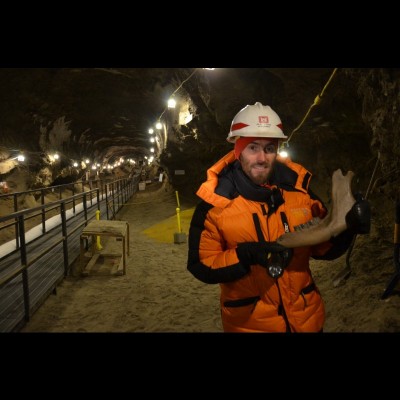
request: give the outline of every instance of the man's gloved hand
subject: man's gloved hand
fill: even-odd
[[[267,269],[268,273],[272,278],[276,278],[280,277],[283,273],[284,269],[288,266],[292,258],[293,254],[293,248],[286,248],[285,250],[277,253],[271,253],[271,256],[268,261]]]
[[[357,193],[355,197],[356,202],[345,216],[347,227],[353,234],[366,234],[370,232],[371,214],[369,202],[365,199],[364,199],[360,193]]]
[[[253,264],[259,264],[267,268],[269,263],[268,257],[269,253],[275,253],[284,251],[289,249],[275,242],[245,242],[243,243],[238,243],[236,250],[236,252],[240,262],[245,266],[249,266]]]

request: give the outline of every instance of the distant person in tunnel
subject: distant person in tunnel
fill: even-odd
[[[285,139],[280,118],[270,107],[257,102],[240,110],[233,119],[227,139],[235,148],[207,170],[207,181],[202,184],[197,192],[202,201],[197,205],[190,224],[187,269],[200,281],[211,284],[220,284],[220,301],[222,324],[225,332],[322,332],[325,316],[323,301],[312,276],[309,264],[310,256],[316,259],[331,260],[337,258],[346,252],[355,234],[370,232],[370,211],[368,202],[362,198],[357,201],[346,215],[347,229],[324,243],[306,247],[286,248],[277,243],[277,239],[286,232],[294,232],[298,226],[306,223],[317,217],[323,219],[327,214],[327,209],[319,198],[310,189],[311,173],[301,165],[278,155],[279,144]]]

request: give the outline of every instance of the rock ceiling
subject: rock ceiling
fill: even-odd
[[[157,120],[165,108],[168,97],[185,79],[192,75],[176,94],[177,99],[189,100],[197,111],[197,124],[200,135],[213,141],[221,135],[223,140],[233,115],[245,105],[260,100],[273,106],[280,114],[288,131],[294,127],[332,73],[332,69],[218,69],[211,71],[200,69],[148,69],[144,68],[126,69],[48,69],[32,68],[28,69],[0,69],[1,117],[0,127],[3,146],[34,151],[59,151],[69,158],[96,157],[98,161],[104,158],[120,154],[136,157],[149,153],[149,139],[148,130]],[[168,110],[164,115],[164,119],[168,119]],[[22,138],[25,146],[20,146]]]
[[[159,146],[155,148],[155,162],[167,171],[174,185],[192,195],[204,177],[207,167],[232,148],[225,140],[233,116],[244,106],[259,101],[272,107],[281,117],[286,135],[290,134],[302,120],[311,104],[327,83],[335,68],[217,68],[213,71],[197,68],[2,68],[0,72],[0,172],[3,181],[24,168],[14,160],[18,150],[24,152],[29,172],[38,177],[45,168],[52,178],[47,183],[54,181],[73,160],[80,161],[87,158],[103,165],[114,162],[121,157],[141,160],[152,155],[149,130],[160,117],[164,125],[159,136]],[[355,189],[365,192],[379,151],[380,156],[378,180],[374,184],[374,193],[380,193],[391,203],[398,194],[397,175],[400,149],[398,116],[400,69],[359,69],[339,68],[323,95],[320,104],[312,109],[305,123],[292,137],[289,148],[294,161],[302,163],[314,173],[314,183],[319,184],[322,195],[329,195],[331,173],[337,168],[354,170],[356,174]],[[173,111],[166,108],[167,98],[176,91],[177,106]],[[50,162],[48,154],[56,151],[62,156],[58,166]],[[184,123],[179,120],[179,111],[192,114],[193,119]],[[174,170],[185,170],[185,175],[175,176]]]

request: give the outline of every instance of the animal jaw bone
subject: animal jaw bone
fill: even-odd
[[[332,210],[322,221],[314,220],[318,224],[306,227],[299,231],[286,233],[277,239],[277,243],[289,248],[315,245],[327,241],[332,237],[336,236],[342,232],[347,228],[345,217],[356,201],[351,190],[351,182],[354,174],[351,170],[344,176],[339,168],[332,174]]]

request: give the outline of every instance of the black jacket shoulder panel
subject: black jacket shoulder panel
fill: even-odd
[[[218,184],[215,190],[215,193],[221,196],[225,197],[229,199],[233,199],[238,196],[238,192],[235,185],[233,173],[234,163],[231,163],[222,170],[218,177]]]
[[[295,190],[295,186],[298,179],[298,174],[293,170],[286,165],[278,161],[274,164],[274,169],[271,178],[271,184],[276,185],[283,188],[289,190],[285,188],[291,188],[291,190]]]

